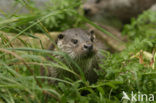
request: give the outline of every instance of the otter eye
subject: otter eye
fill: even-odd
[[[75,44],[79,43],[78,42],[78,40],[74,39],[70,40]]]
[[[63,34],[59,34],[58,37],[59,39],[63,39],[64,37],[64,35]]]

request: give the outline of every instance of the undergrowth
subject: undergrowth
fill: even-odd
[[[129,96],[133,90],[134,93],[142,92],[140,93],[153,94],[156,96],[156,65],[155,61],[156,57],[155,53],[156,33],[156,12],[147,11],[142,14],[136,19],[132,19],[131,24],[126,25],[123,32],[129,39],[126,49],[119,53],[111,54],[106,51],[102,51],[102,53],[106,58],[102,60],[100,64],[101,69],[100,71],[96,71],[99,77],[98,81],[94,84],[89,84],[83,77],[83,73],[77,74],[64,64],[55,58],[53,57],[58,63],[53,63],[44,59],[44,55],[48,55],[52,52],[38,47],[42,44],[34,45],[29,45],[25,40],[20,40],[24,46],[19,48],[15,48],[11,41],[18,39],[21,35],[25,35],[34,38],[33,33],[38,32],[44,32],[49,38],[48,33],[50,31],[61,31],[69,28],[82,26],[84,27],[86,22],[91,23],[81,17],[82,15],[80,6],[81,2],[77,0],[51,0],[52,5],[47,5],[46,9],[40,9],[35,8],[35,5],[29,5],[32,7],[28,7],[31,13],[26,14],[22,14],[6,15],[1,17],[0,24],[1,31],[17,33],[15,34],[13,39],[9,39],[7,33],[1,33],[0,36],[0,97],[0,103],[119,103],[121,102],[126,103],[130,103],[127,101],[121,100],[123,95],[124,90]],[[58,67],[62,69],[72,73],[77,79],[74,81],[67,78],[62,79],[49,77],[40,75],[40,70],[41,66],[45,67],[49,66],[54,67]],[[49,85],[46,81],[42,81],[42,79],[50,79],[57,80],[58,84],[53,85]],[[59,55],[65,55],[60,52],[55,53]],[[21,0],[16,0],[16,2],[23,3]],[[27,0],[28,4],[31,1]],[[93,26],[99,27],[94,24]],[[143,102],[146,103],[151,103],[149,102]]]

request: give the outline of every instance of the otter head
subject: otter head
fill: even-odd
[[[61,51],[68,54],[72,59],[89,58],[90,58],[96,54],[96,51],[94,43],[95,36],[94,35],[94,31],[87,32],[87,31],[77,28],[73,28],[75,29],[69,29],[65,31],[58,35],[57,44],[58,48],[62,50]]]

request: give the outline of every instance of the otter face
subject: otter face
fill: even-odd
[[[61,34],[58,35],[58,39],[57,44],[58,48],[62,50],[60,51],[67,53],[72,59],[89,58],[90,58],[96,54],[96,51],[94,43],[95,35],[94,37],[94,32],[92,31],[88,32],[84,30],[76,28],[74,29],[70,29],[65,31]]]

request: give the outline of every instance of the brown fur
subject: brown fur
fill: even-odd
[[[71,61],[74,61],[81,69],[81,70],[85,75],[86,79],[92,83],[96,81],[97,80],[97,76],[94,70],[96,67],[96,69],[100,68],[98,66],[98,48],[96,48],[94,40],[95,38],[93,34],[93,31],[89,32],[78,28],[72,28],[74,29],[69,29],[61,33],[56,40],[56,43],[57,47],[53,46],[55,45],[53,43],[49,49],[49,50],[56,51],[60,51],[64,53],[68,54],[71,60],[66,60],[66,58],[62,56],[58,55],[53,55],[52,53],[52,56],[57,57],[55,58],[59,59],[74,71],[75,73],[80,74],[78,69]],[[49,67],[48,70],[48,76],[59,78],[62,78],[63,76],[68,77],[72,79],[74,79],[74,76],[70,73],[59,68],[55,68]],[[47,57],[47,59],[53,62],[54,62],[51,58]],[[45,71],[43,67],[42,72],[43,75]],[[53,83],[56,81],[50,81]]]
[[[94,19],[95,17],[95,19],[99,16],[101,16],[103,18],[107,16],[111,17],[114,16],[116,17],[124,22],[126,22],[130,20],[130,18],[135,17],[152,6],[152,5],[156,3],[156,0],[98,0],[98,3],[97,0],[87,0],[86,4],[85,2],[84,4],[84,8],[85,12],[87,9],[87,13],[86,14],[90,17]]]

